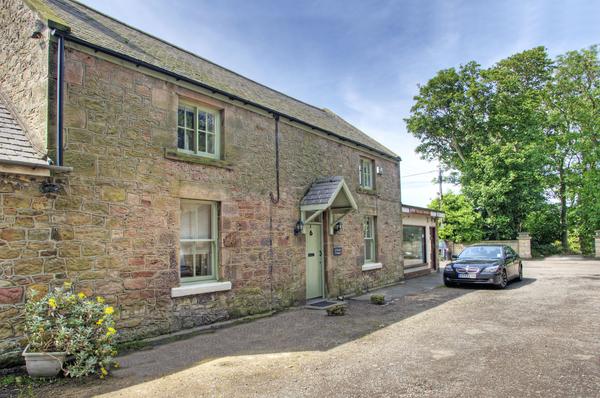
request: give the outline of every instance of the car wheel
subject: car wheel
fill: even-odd
[[[507,285],[508,283],[508,279],[507,274],[505,268],[502,272],[501,279],[498,285],[496,286],[500,289],[504,289]]]
[[[519,272],[517,280],[520,281],[524,280],[523,279],[523,269],[522,264],[519,264]]]

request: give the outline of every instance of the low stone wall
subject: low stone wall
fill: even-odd
[[[449,248],[451,254],[459,254],[466,247],[471,245],[480,244],[484,244],[493,245],[495,244],[506,245],[510,247],[518,253],[521,258],[528,259],[532,258],[531,251],[531,238],[528,233],[524,232],[519,234],[518,240],[492,240],[476,242],[466,243],[459,243],[449,242]]]

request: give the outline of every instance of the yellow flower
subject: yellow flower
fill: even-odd
[[[64,282],[63,286],[68,289],[71,288],[72,284],[71,282]]]
[[[105,299],[99,296],[97,297],[96,298],[97,302],[101,304],[103,304],[105,301]]]
[[[102,376],[106,376],[108,374],[107,370],[103,367],[101,367],[101,370]]]
[[[86,297],[86,296],[83,292],[79,292],[81,293],[78,293],[78,297],[81,299],[87,298]]]
[[[48,301],[48,305],[53,309],[55,309],[57,306],[56,300],[54,298],[50,298]]]
[[[104,320],[105,319],[101,318],[95,323],[98,325],[102,325],[102,324]]]
[[[113,364],[114,368],[119,368],[120,366],[121,365],[117,362],[116,362]]]
[[[111,306],[109,306],[105,308],[104,311],[105,314],[109,315],[114,313],[114,308]]]
[[[116,330],[112,327],[109,327],[107,330],[107,331],[106,335],[109,336],[116,334]]]

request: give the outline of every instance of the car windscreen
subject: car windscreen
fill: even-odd
[[[463,250],[459,256],[460,259],[498,259],[502,257],[502,248],[495,246],[476,246],[474,247],[468,247]]]

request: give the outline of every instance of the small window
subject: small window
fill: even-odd
[[[373,189],[373,161],[365,158],[361,158],[359,168],[359,183],[360,187],[367,189]]]
[[[177,146],[181,150],[202,156],[220,159],[220,112],[186,104],[180,104],[178,108],[178,115]]]
[[[218,230],[218,208],[217,203],[200,201],[181,200],[180,248],[180,277],[182,282],[202,280],[217,280]]]
[[[363,228],[364,232],[364,253],[365,263],[371,263],[376,261],[376,253],[375,230],[375,217],[371,216],[367,216],[364,220]]]

